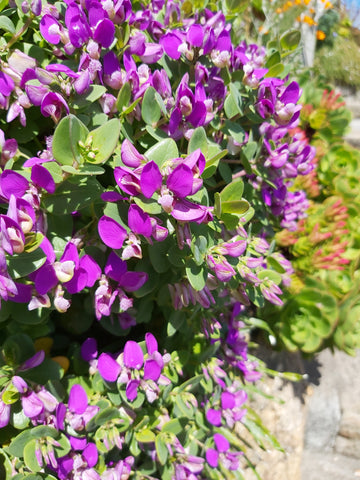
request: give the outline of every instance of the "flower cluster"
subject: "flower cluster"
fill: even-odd
[[[0,64],[0,296],[1,300],[0,425],[5,447],[0,453],[9,480],[11,476],[37,474],[61,480],[149,478],[180,479],[221,479],[229,472],[245,472],[247,463],[237,428],[247,416],[248,384],[261,378],[259,366],[249,354],[249,336],[256,311],[268,302],[281,307],[283,288],[290,285],[292,266],[274,247],[272,224],[259,226],[260,210],[281,218],[281,225],[292,229],[308,205],[304,194],[293,191],[292,180],[311,171],[314,151],[299,134],[290,135],[299,120],[301,89],[295,81],[270,76],[266,48],[236,38],[226,2],[216,1],[216,8],[197,9],[187,2],[156,0],[132,4],[129,0],[37,2],[10,3],[0,29],[5,27]]]

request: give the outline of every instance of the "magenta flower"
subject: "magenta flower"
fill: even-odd
[[[103,215],[100,219],[98,223],[98,229],[99,235],[104,244],[111,248],[120,249],[123,245],[124,241],[127,236],[127,231],[120,224],[110,217]]]
[[[102,353],[99,357],[97,366],[100,374],[105,380],[111,382],[115,382],[119,375],[121,370],[121,366],[113,359],[113,357],[106,353]]]
[[[132,232],[139,235],[143,235],[146,237],[150,237],[153,229],[149,215],[142,210],[139,206],[135,204],[131,204],[128,211],[128,225]]]

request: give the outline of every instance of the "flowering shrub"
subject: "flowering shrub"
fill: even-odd
[[[288,81],[279,55],[232,37],[231,22],[237,7],[226,1],[201,10],[189,3],[157,0],[132,5],[130,0],[44,3],[38,0],[2,4],[0,52],[1,194],[0,235],[1,356],[0,399],[1,477],[6,479],[197,479],[243,478],[248,465],[243,434],[246,429],[264,446],[263,437],[279,447],[246,403],[253,384],[261,375],[261,364],[249,354],[249,333],[253,327],[270,329],[255,313],[267,302],[281,306],[282,285],[289,286],[293,267],[272,243],[274,229],[285,227],[293,231],[309,205],[303,190],[296,190],[295,179],[312,171],[315,151],[301,135],[291,133],[299,122],[301,90],[295,81]],[[295,49],[297,37],[282,36],[282,49]]]

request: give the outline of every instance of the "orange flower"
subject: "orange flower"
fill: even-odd
[[[325,39],[326,38],[326,34],[321,30],[317,30],[316,35],[317,40],[320,40],[321,41]]]

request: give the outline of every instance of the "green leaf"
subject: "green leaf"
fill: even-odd
[[[168,439],[168,435],[164,435],[160,433],[160,434],[156,436],[155,441],[155,445],[158,459],[161,465],[165,465],[169,453],[167,445]]]
[[[275,65],[280,63],[281,61],[281,57],[279,51],[275,50],[269,57],[266,62],[265,66],[267,67],[265,68],[270,68]]]
[[[88,129],[77,117],[71,114],[62,119],[56,127],[52,144],[52,149],[54,157],[60,164],[67,165],[73,165],[75,163],[79,164],[83,162],[79,141],[84,143],[88,134]]]
[[[138,197],[133,197],[134,202],[145,212],[154,215],[158,215],[162,213],[162,208],[160,204],[155,200],[151,198],[152,199],[148,199],[144,198],[142,199]]]
[[[236,200],[240,200],[242,196],[244,189],[244,185],[243,181],[239,178],[234,180],[228,185],[220,192],[221,202],[224,202]]]
[[[161,116],[161,109],[158,102],[156,98],[156,90],[151,86],[146,89],[143,99],[141,108],[141,112],[142,118],[146,124],[153,126],[158,122]]]
[[[112,420],[120,417],[120,413],[118,409],[114,407],[109,407],[102,410],[100,411],[93,419],[97,427],[103,425]]]
[[[265,76],[265,77],[270,78],[281,76],[281,75],[284,70],[284,65],[280,63],[277,64],[272,66],[268,71]]]
[[[44,425],[40,425],[31,429],[31,434],[34,438],[38,439],[48,437],[50,437],[54,439],[58,439],[60,435],[60,432],[54,428],[49,426]]]
[[[178,435],[183,432],[185,428],[189,421],[190,420],[186,417],[179,417],[181,418],[176,418],[171,420],[164,425],[161,430],[161,432],[165,433],[166,432],[173,433],[174,435]]]
[[[13,473],[13,468],[10,460],[6,454],[3,449],[0,448],[0,478],[4,480],[10,480],[14,478]]]
[[[281,274],[273,270],[269,270],[265,269],[265,270],[260,271],[257,275],[259,279],[264,280],[268,279],[275,283],[277,285],[279,285],[281,283],[282,279]]]
[[[233,122],[229,120],[225,120],[225,125],[223,130],[225,134],[233,138],[236,142],[240,143],[240,144],[244,142],[246,137],[246,133],[244,129],[242,128],[240,124]]]
[[[121,114],[128,106],[131,98],[131,87],[130,82],[125,82],[121,88],[117,97],[116,104],[118,110]]]
[[[207,278],[207,270],[202,267],[197,265],[193,260],[188,260],[186,268],[186,275],[192,287],[197,291],[202,290],[205,286]]]
[[[97,100],[107,91],[106,87],[99,85],[90,85],[88,90],[83,94],[75,96],[72,104],[75,109],[82,109],[89,106],[89,105]]]
[[[34,438],[31,434],[31,430],[25,430],[15,437],[7,448],[7,450],[10,454],[11,455],[18,458],[23,456],[23,451],[25,446],[28,442]]]
[[[11,405],[15,403],[19,400],[20,396],[18,391],[6,390],[5,391],[2,395],[2,401],[7,405]]]
[[[152,443],[154,442],[156,437],[155,436],[154,432],[153,432],[149,429],[144,429],[139,432],[135,432],[135,437],[138,442],[143,443]]]
[[[14,34],[16,30],[15,29],[14,23],[12,22],[10,18],[4,15],[1,15],[0,18],[0,29],[1,29],[12,34]]]
[[[62,168],[63,171],[71,174],[74,175],[84,176],[101,175],[105,172],[104,168],[101,167],[97,165],[93,165],[88,163],[87,164],[83,164],[79,166],[80,167],[75,169],[73,166],[68,165],[64,165]]]
[[[15,279],[19,278],[24,277],[33,272],[39,268],[44,264],[46,260],[46,256],[42,249],[38,248],[32,251],[20,254],[16,254],[8,258],[8,271],[11,277]]]
[[[249,209],[250,208],[250,204],[245,200],[233,200],[231,201],[222,201],[221,205],[222,213],[227,213],[239,215],[245,214]]]
[[[179,157],[179,153],[176,142],[172,138],[167,138],[157,143],[144,153],[148,160],[152,160],[160,167],[168,160]]]
[[[42,470],[42,466],[40,466],[37,460],[36,454],[35,454],[37,446],[37,443],[35,439],[33,439],[30,441],[25,445],[23,453],[25,465],[32,471],[34,472],[38,472]]]
[[[74,211],[83,209],[89,205],[98,201],[103,190],[96,178],[88,176],[84,177],[78,176],[69,181],[65,181],[59,186],[54,194],[48,197],[44,198],[43,202],[47,211],[55,215],[63,215],[70,214]]]
[[[121,124],[119,119],[113,118],[93,131],[89,132],[86,143],[91,139],[92,150],[95,155],[94,160],[91,160],[91,162],[96,164],[100,163],[104,163],[110,157],[114,151],[117,145],[120,133]]]
[[[188,145],[188,154],[192,153],[193,152],[199,148],[206,157],[207,155],[208,149],[207,136],[204,128],[202,127],[197,127],[193,132]]]
[[[285,50],[293,50],[297,48],[301,40],[301,32],[298,30],[293,29],[295,30],[290,30],[284,33],[280,38],[280,43],[281,47]]]

